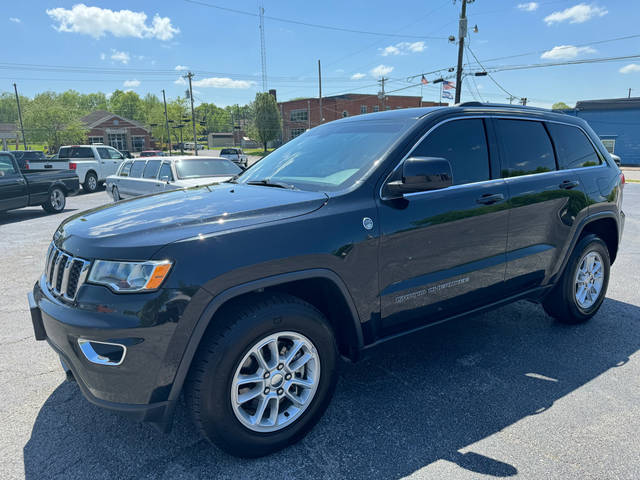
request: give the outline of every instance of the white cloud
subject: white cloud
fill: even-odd
[[[359,80],[365,77],[367,75],[363,73],[356,73],[349,77],[353,80]]]
[[[116,37],[155,38],[164,41],[171,39],[181,31],[172,25],[170,18],[156,15],[152,19],[151,24],[147,23],[147,14],[143,12],[134,12],[130,10],[121,10],[117,11],[95,7],[90,7],[83,4],[76,4],[70,9],[61,8],[47,9],[46,13],[55,21],[54,28],[60,32],[71,32],[89,35],[95,38],[100,38],[109,33]]]
[[[133,88],[138,87],[141,83],[139,80],[135,79],[131,80],[125,80],[123,86],[126,87]]]
[[[537,2],[528,2],[526,3],[519,4],[518,3],[517,8],[521,10],[530,12],[534,11],[538,9],[539,5]]]
[[[112,49],[112,53],[110,57],[112,60],[122,62],[120,63],[126,64],[129,62],[130,58],[129,52],[119,51]]]
[[[619,71],[620,73],[625,74],[636,72],[640,72],[640,64],[638,64],[632,63],[620,68]]]
[[[415,42],[401,42],[394,45],[390,45],[380,50],[382,56],[397,55],[406,55],[410,53],[418,53],[424,51],[426,47],[425,42],[421,41]]]
[[[209,88],[220,88],[243,89],[247,89],[254,85],[256,82],[241,80],[234,80],[230,78],[224,77],[210,77],[197,80],[192,82],[193,86]]]
[[[188,70],[189,67],[182,65],[177,65],[175,68],[176,71],[183,71]]]
[[[9,20],[14,23],[21,23],[21,19],[19,18],[14,17],[10,17]]]
[[[556,11],[544,18],[544,21],[549,25],[566,21],[570,23],[583,23],[596,16],[601,17],[607,14],[609,12],[604,8],[581,3],[561,11]]]
[[[370,72],[372,76],[377,77],[383,76],[388,74],[392,72],[394,68],[394,67],[381,64],[371,70]]]
[[[174,82],[174,84],[181,85],[186,85],[187,82],[186,81],[183,77],[178,77]]]
[[[106,58],[106,54],[105,53],[101,53],[100,55],[100,59],[103,60],[107,59]]]
[[[568,45],[563,45],[559,46],[555,46],[550,50],[544,52],[541,56],[542,59],[551,59],[555,60],[562,59],[573,59],[578,57],[579,55],[586,54],[596,53],[596,50],[590,47],[579,47]]]

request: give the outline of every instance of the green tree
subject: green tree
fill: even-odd
[[[23,118],[27,135],[30,141],[40,143],[46,143],[50,151],[57,151],[62,144],[81,143],[85,141],[87,130],[77,117],[78,112],[65,106],[58,96],[53,92],[45,92],[35,96],[23,110]]]
[[[552,110],[567,110],[572,109],[566,103],[562,102],[557,102],[552,105]]]
[[[128,119],[144,122],[143,102],[135,91],[123,91],[118,89],[114,91],[109,99],[109,108],[112,113]]]
[[[254,101],[252,105],[252,120],[249,126],[249,134],[254,140],[258,140],[263,146],[266,154],[268,142],[279,138],[281,131],[281,119],[276,100],[271,94],[265,92],[263,93],[257,93]]]

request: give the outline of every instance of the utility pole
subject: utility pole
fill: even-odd
[[[308,129],[311,129],[311,113],[310,100],[307,100],[307,107],[308,125]]]
[[[517,98],[512,95],[511,95],[506,99],[508,99],[510,104],[512,104],[514,99]]]
[[[467,0],[462,0],[462,6],[459,23],[458,44],[458,57],[457,61],[455,103],[460,103],[462,82],[462,67],[464,48],[464,42],[467,32],[467,23],[466,12]]]
[[[261,0],[258,6],[259,12],[259,24],[260,34],[261,56],[262,80],[262,84],[263,92],[267,92],[267,81],[266,58],[266,51],[264,29],[264,10],[263,1]]]
[[[628,90],[628,99],[632,98],[631,97],[631,93],[632,89],[630,87]]]
[[[525,97],[524,97],[519,100],[521,100],[521,104],[524,106],[526,106],[528,99]]]
[[[381,90],[379,94],[379,97],[382,101],[382,111],[386,110],[386,103],[385,86],[385,82],[387,79],[383,75],[379,81],[381,85]]]
[[[19,117],[20,126],[23,139],[23,142],[25,150],[27,150],[26,138],[25,136],[23,123],[19,98],[17,87],[16,83],[13,84],[14,87]]]
[[[320,120],[319,118],[320,123],[323,123],[324,119],[323,113],[322,102],[322,91],[321,70],[321,63],[319,59],[318,62],[318,70],[319,92],[319,100]]]
[[[166,101],[165,90],[163,89],[162,91],[163,95],[164,109],[165,123],[168,140],[169,156],[171,156],[171,137],[170,133],[169,126],[167,111],[167,106]]]
[[[198,148],[196,130],[194,104],[192,89],[192,78],[194,75],[191,71],[186,76],[189,81],[189,94],[191,102],[192,124],[193,130],[194,152],[195,156],[198,156]]]

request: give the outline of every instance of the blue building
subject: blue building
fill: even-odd
[[[623,165],[640,165],[640,97],[628,98],[578,101],[575,108],[570,110],[565,110],[562,112],[585,119],[600,138],[609,152],[614,153],[620,157]]]

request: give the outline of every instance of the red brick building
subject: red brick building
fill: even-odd
[[[440,105],[445,106],[449,104],[426,101],[422,101],[421,96],[405,96],[387,95],[384,100],[373,94],[345,94],[329,97],[323,97],[322,102],[323,119],[321,120],[318,98],[299,99],[278,103],[283,121],[283,143],[291,140],[308,129],[323,123],[345,117],[393,109],[436,106]]]
[[[81,120],[89,130],[87,134],[89,144],[98,143],[112,146],[119,150],[127,150],[133,152],[138,152],[149,149],[154,147],[151,140],[150,130],[138,122],[124,118],[110,112],[103,110],[97,110],[85,116]]]

